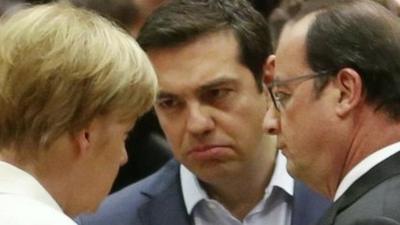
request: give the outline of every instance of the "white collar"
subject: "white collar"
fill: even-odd
[[[198,180],[194,174],[181,164],[180,169],[181,184],[183,195],[183,197],[187,212],[190,216],[194,207],[203,199],[208,200],[210,199],[206,192],[201,186]],[[266,196],[269,196],[272,191],[274,187],[279,187],[287,193],[292,196],[294,191],[294,181],[292,177],[288,173],[286,169],[286,159],[281,152],[279,152],[276,159],[275,163],[276,163],[270,182],[265,190],[265,194],[264,201]]]
[[[29,197],[29,198],[34,199],[43,203],[57,210],[62,212],[61,208],[50,194],[46,190],[33,176],[26,172],[10,164],[0,160],[0,194],[4,193],[7,194],[12,194]]]
[[[344,194],[344,193],[354,182],[371,169],[378,164],[391,156],[396,153],[400,151],[400,142],[392,144],[381,149],[375,152],[367,157],[361,161],[347,173],[340,183],[337,190],[335,194],[334,201],[335,201]]]

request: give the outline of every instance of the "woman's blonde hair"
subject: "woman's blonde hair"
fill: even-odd
[[[0,149],[11,145],[22,146],[26,145],[38,147],[47,146],[62,134],[66,132],[75,132],[86,126],[97,116],[113,113],[120,116],[121,120],[133,119],[139,116],[149,109],[154,101],[157,88],[156,76],[149,60],[133,38],[109,21],[91,12],[77,8],[65,2],[60,2],[31,7],[20,11],[6,18],[2,18],[0,25]]]

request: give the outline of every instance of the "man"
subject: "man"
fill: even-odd
[[[274,137],[263,134],[262,125],[263,117],[268,106],[268,98],[263,94],[262,83],[263,66],[271,50],[268,27],[260,14],[255,11],[246,0],[183,0],[173,2],[157,10],[147,21],[139,34],[138,41],[147,52],[157,72],[160,88],[155,106],[155,110],[177,161],[172,161],[152,176],[113,195],[106,200],[96,215],[82,217],[80,221],[82,225],[128,225],[139,224],[158,225],[243,224],[306,225],[316,220],[327,205],[327,201],[314,194],[302,184],[295,181],[286,173],[284,157],[276,152]]]
[[[345,1],[323,1],[304,6],[297,16],[286,24],[280,38],[275,57],[270,57],[268,67],[274,74],[266,76],[264,80],[273,99],[275,107],[268,110],[264,124],[265,129],[269,134],[278,134],[278,145],[288,160],[288,172],[336,202],[321,220],[320,224],[374,224],[370,221],[382,221],[376,224],[392,224],[400,221],[400,198],[398,193],[400,189],[400,75],[400,24],[397,18],[383,7],[369,0],[347,0]],[[374,217],[387,217],[381,220]]]
[[[151,107],[156,94],[157,86],[156,75],[146,55],[132,38],[105,19],[86,11],[72,7],[66,3],[55,3],[25,9],[1,20],[0,27],[0,210],[0,224],[15,225],[29,224],[40,225],[71,225],[76,224],[69,218],[80,213],[94,211],[108,192],[120,166],[127,161],[124,140],[138,117]]]

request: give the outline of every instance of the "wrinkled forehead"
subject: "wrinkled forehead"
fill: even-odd
[[[231,32],[218,32],[203,36],[181,45],[171,47],[148,50],[149,57],[152,62],[157,73],[160,90],[177,90],[181,88],[191,90],[219,79],[234,79],[245,76],[249,73],[249,77],[252,78],[251,73],[246,66],[239,62],[238,55],[238,44],[234,36]]]
[[[306,39],[307,33],[311,23],[315,20],[315,14],[310,14],[297,21],[291,21],[286,24],[283,29],[280,37],[276,51],[275,74],[278,76],[284,75],[301,74],[309,72],[313,72],[309,68],[306,58]]]

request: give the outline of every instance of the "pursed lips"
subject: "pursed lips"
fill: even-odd
[[[191,149],[188,153],[197,152],[201,152],[208,151],[215,148],[226,148],[231,146],[227,145],[221,145],[217,144],[215,145],[205,145],[197,146]]]
[[[188,151],[188,156],[190,156],[200,160],[216,159],[225,156],[231,152],[231,146],[229,145],[215,144],[211,144],[213,145],[203,145],[197,146],[193,148]]]

